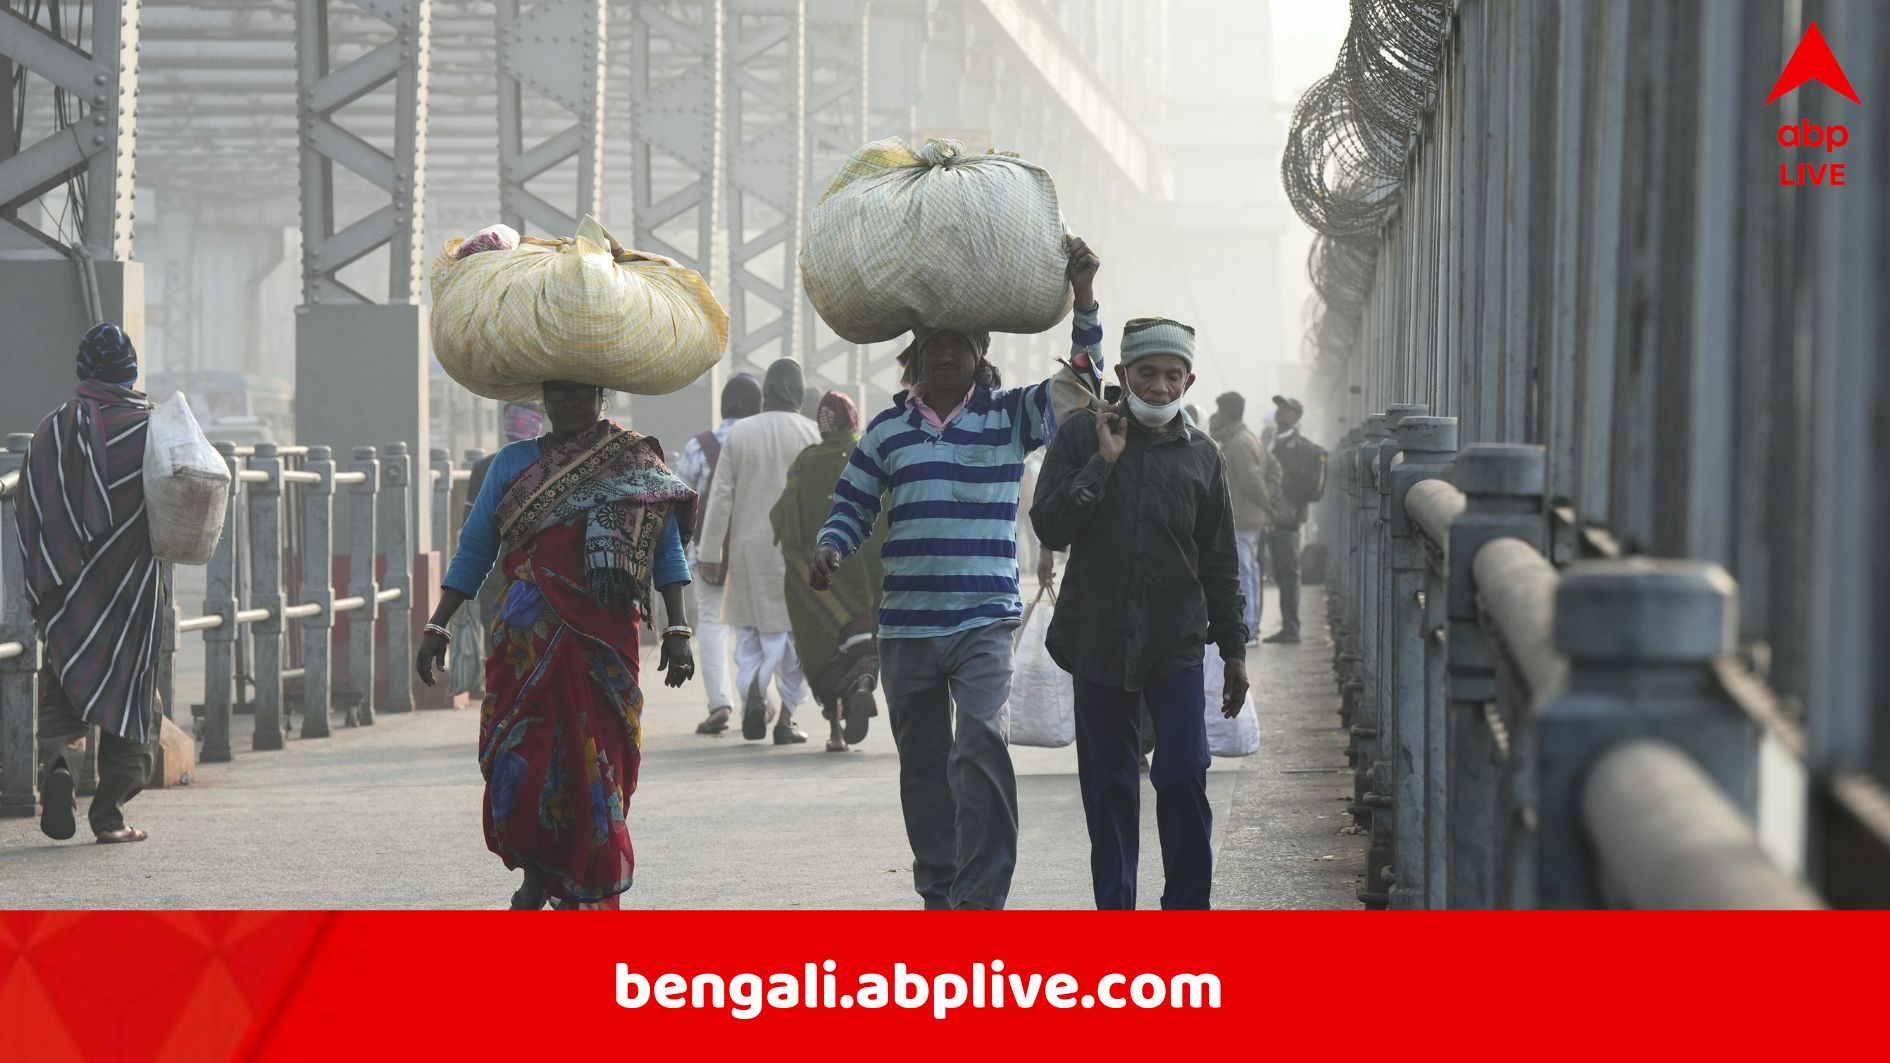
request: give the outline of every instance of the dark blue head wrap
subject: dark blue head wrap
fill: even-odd
[[[122,385],[134,382],[138,374],[136,351],[131,339],[118,325],[109,323],[96,326],[87,333],[79,347],[77,362],[77,374],[80,379]]]

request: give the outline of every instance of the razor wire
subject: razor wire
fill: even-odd
[[[1296,104],[1282,159],[1282,184],[1297,214],[1318,235],[1308,256],[1308,274],[1324,306],[1308,335],[1321,369],[1342,366],[1359,331],[1359,317],[1370,291],[1380,229],[1396,203],[1410,145],[1432,95],[1440,52],[1449,26],[1450,0],[1351,0],[1351,23],[1332,72],[1313,84]]]

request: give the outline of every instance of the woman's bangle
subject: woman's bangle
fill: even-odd
[[[444,627],[440,625],[432,623],[427,623],[423,628],[423,633],[428,634],[435,635],[441,638],[450,645],[453,640],[452,634]]]
[[[674,635],[679,635],[685,638],[692,638],[694,633],[692,628],[686,625],[672,625],[666,629],[663,634],[665,638]]]

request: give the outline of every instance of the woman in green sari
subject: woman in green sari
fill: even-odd
[[[878,673],[878,653],[875,635],[883,572],[879,553],[887,530],[883,517],[857,556],[858,563],[836,572],[830,593],[811,590],[808,571],[821,526],[830,512],[832,490],[859,439],[859,417],[855,405],[845,394],[831,390],[821,398],[816,421],[823,440],[803,450],[789,469],[784,493],[771,512],[772,528],[785,560],[784,591],[795,648],[812,692],[831,728],[826,750],[840,753],[864,738],[870,718],[878,713],[874,698]]]

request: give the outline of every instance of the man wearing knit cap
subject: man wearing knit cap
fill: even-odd
[[[17,496],[37,502],[18,506],[18,532],[26,594],[45,649],[40,675],[37,732],[42,832],[57,840],[76,834],[75,781],[89,727],[98,726],[97,786],[87,816],[98,843],[142,842],[147,833],[126,824],[123,807],[147,782],[160,723],[155,688],[162,586],[161,567],[153,555],[144,502],[142,471],[151,402],[137,389],[138,363],[133,343],[119,326],[105,323],[90,330],[78,348],[76,395],[41,422],[26,453]]]
[[[793,717],[807,689],[792,639],[792,627],[783,590],[785,563],[775,544],[770,514],[783,493],[789,469],[802,451],[820,440],[815,423],[800,414],[805,382],[799,364],[783,358],[769,366],[762,384],[762,413],[741,420],[729,433],[716,470],[701,521],[700,574],[705,581],[722,587],[721,619],[735,636],[736,694],[743,700],[742,735],[751,742],[769,737],[767,691],[771,685],[779,697],[779,714],[772,733],[774,745],[804,744],[808,739]]]
[[[1182,415],[1182,398],[1194,381],[1195,338],[1192,328],[1166,318],[1129,321],[1122,339],[1118,370],[1124,401],[1112,410],[1076,412],[1059,430],[1048,451],[1030,515],[1045,546],[1070,550],[1061,597],[1046,640],[1051,656],[1074,677],[1079,780],[1091,842],[1092,881],[1098,909],[1135,908],[1140,798],[1138,705],[1146,702],[1157,735],[1149,779],[1154,786],[1165,876],[1163,908],[1207,908],[1210,895],[1212,814],[1206,791],[1205,644],[1213,641],[1224,663],[1222,713],[1231,718],[1239,713],[1248,687],[1245,664],[1247,638],[1226,467],[1220,448]]]
[[[883,690],[900,759],[900,795],[913,861],[914,886],[928,908],[1003,908],[1016,864],[1018,821],[1015,775],[1008,751],[1005,709],[1010,693],[1013,631],[1022,615],[1015,529],[1026,455],[1043,446],[1054,430],[1049,381],[1004,390],[987,358],[988,334],[921,328],[903,357],[909,389],[871,421],[835,488],[832,509],[818,537],[809,584],[824,591],[840,563],[869,539],[885,502],[888,530],[881,554],[885,574],[878,632]],[[1101,333],[1092,283],[1101,261],[1081,239],[1069,239],[1067,271],[1076,298],[1071,364],[1096,384]]]
[[[727,730],[732,712],[728,673],[728,629],[721,619],[723,587],[701,578],[691,587],[696,599],[696,631],[700,669],[707,697],[708,716],[697,728],[697,733],[714,735]],[[720,399],[721,423],[696,435],[685,444],[672,469],[703,501],[709,497],[715,471],[730,432],[739,420],[761,413],[762,393],[760,381],[751,373],[735,374],[724,386]],[[698,552],[700,521],[694,539],[685,546],[690,570],[700,573]]]
[[[1280,468],[1262,442],[1245,423],[1246,402],[1241,394],[1227,391],[1216,399],[1217,411],[1209,420],[1209,433],[1222,450],[1227,465],[1229,488],[1233,504],[1241,589],[1246,601],[1245,621],[1251,645],[1257,645],[1263,595],[1261,559],[1269,523],[1269,507],[1281,488]]]

